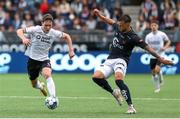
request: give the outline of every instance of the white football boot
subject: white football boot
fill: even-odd
[[[154,93],[159,93],[160,92],[160,88],[158,88],[154,90]]]
[[[136,111],[133,105],[129,105],[128,110],[126,113],[129,114],[135,114],[136,112]]]
[[[114,89],[112,94],[117,101],[120,106],[122,105],[123,97],[122,97],[120,89]]]

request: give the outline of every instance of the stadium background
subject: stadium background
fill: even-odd
[[[156,0],[155,2],[151,0],[142,1],[142,0],[137,1],[125,0],[127,1],[113,0],[33,0],[29,1],[23,0],[5,0],[0,2],[0,57],[1,61],[0,66],[0,73],[21,73],[26,72],[26,68],[25,57],[21,53],[25,51],[25,47],[22,45],[15,32],[18,28],[27,26],[36,25],[40,25],[41,21],[42,15],[46,13],[51,13],[54,17],[54,28],[68,33],[71,35],[77,56],[75,59],[80,59],[82,65],[80,70],[77,65],[79,60],[68,61],[64,54],[67,53],[67,45],[63,41],[63,40],[55,42],[51,50],[51,55],[54,57],[58,56],[59,53],[63,53],[63,55],[57,58],[53,66],[58,66],[62,68],[53,67],[54,71],[59,72],[57,71],[68,72],[68,71],[75,72],[93,72],[93,70],[99,64],[104,61],[106,57],[103,55],[98,56],[97,54],[107,54],[110,42],[111,42],[113,33],[112,31],[112,27],[104,23],[98,19],[92,14],[92,10],[96,8],[100,9],[105,16],[113,19],[118,20],[122,14],[130,14],[133,20],[132,25],[134,29],[143,39],[148,32],[149,34],[149,25],[150,21],[155,19],[159,20],[160,29],[167,33],[172,43],[171,47],[167,51],[169,54],[166,55],[167,58],[174,60],[175,66],[170,67],[168,66],[164,67],[164,73],[171,74],[180,73],[179,61],[180,43],[179,44],[180,38],[179,20],[180,15],[179,6],[179,1],[175,0],[164,0],[166,1]],[[139,48],[135,48],[133,53],[133,57],[128,69],[128,73],[149,73],[148,66],[147,67],[149,60],[148,56],[144,57],[144,52]],[[66,59],[67,62],[63,60],[65,63],[61,63],[61,59]],[[66,67],[74,67],[74,69],[66,69]],[[139,69],[133,68],[135,63],[139,65],[134,66]],[[97,62],[96,57],[101,57]],[[14,67],[17,65],[21,66],[18,68]]]
[[[180,49],[180,0],[0,0],[0,117],[47,117],[51,118],[56,117],[128,117],[155,117],[159,118],[166,117],[180,117],[180,103],[179,86],[175,86],[179,84],[180,63],[179,65]],[[111,96],[106,94],[92,83],[91,76],[94,70],[107,56],[110,42],[111,42],[113,33],[111,26],[105,24],[95,17],[93,16],[92,11],[95,8],[100,9],[105,16],[113,19],[118,20],[122,14],[129,14],[132,18],[132,27],[143,39],[146,34],[150,32],[149,25],[151,20],[156,19],[159,21],[160,29],[164,31],[169,37],[172,42],[171,47],[168,48],[165,57],[174,61],[175,65],[173,66],[163,66],[162,70],[164,74],[172,74],[170,75],[165,75],[165,85],[159,95],[155,95],[153,92],[153,86],[151,80],[150,70],[148,65],[149,61],[148,54],[139,48],[135,48],[131,57],[130,63],[128,67],[128,74],[125,81],[126,81],[132,91],[133,98],[139,114],[133,116],[129,116],[121,114],[128,108],[125,105],[119,110]],[[54,18],[54,28],[68,33],[71,35],[73,42],[73,46],[76,52],[76,56],[72,61],[68,59],[67,52],[67,44],[63,41],[55,41],[51,50],[50,55],[57,90],[62,106],[53,112],[49,112],[42,104],[43,101],[38,92],[32,90],[27,79],[26,61],[27,57],[24,56],[25,47],[22,44],[15,32],[17,28],[34,25],[40,25],[42,17],[44,13],[51,13]],[[109,82],[115,86],[112,77]],[[13,111],[17,109],[17,113]]]

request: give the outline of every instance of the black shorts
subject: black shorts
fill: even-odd
[[[151,70],[155,68],[156,65],[161,66],[161,63],[157,60],[159,59],[150,59],[150,66]]]
[[[30,58],[28,60],[27,67],[29,78],[30,80],[34,80],[38,77],[40,72],[41,72],[42,68],[47,67],[51,68],[50,60],[40,61],[34,60]]]

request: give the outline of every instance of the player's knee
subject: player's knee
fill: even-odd
[[[98,71],[96,71],[93,75],[92,77],[95,78],[104,78],[104,76],[102,72]]]
[[[51,72],[52,72],[50,68],[45,67],[45,68],[42,69],[42,74],[45,79],[49,78],[50,76],[51,78]]]
[[[50,76],[51,78],[51,72],[43,72],[42,74],[45,79],[49,78]]]
[[[152,74],[154,75],[159,74],[160,70],[155,68],[155,69],[152,70]]]
[[[160,71],[160,67],[157,66],[155,69],[155,72],[158,74]]]
[[[115,75],[115,79],[118,80],[122,80],[123,78],[123,74],[120,72],[116,72]]]

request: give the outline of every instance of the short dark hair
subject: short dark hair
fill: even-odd
[[[120,21],[124,21],[126,23],[130,23],[131,22],[131,18],[128,14],[124,14],[124,15],[120,17]]]
[[[152,19],[151,24],[154,23],[158,25],[159,23],[159,21],[157,20],[153,20]]]
[[[43,22],[47,20],[49,20],[53,21],[53,19],[52,15],[48,13],[49,14],[44,14],[42,20]]]

